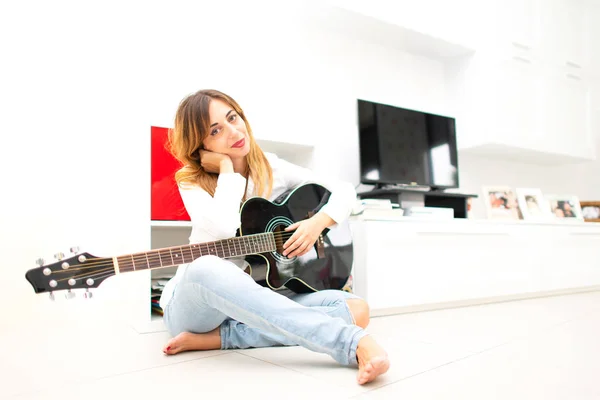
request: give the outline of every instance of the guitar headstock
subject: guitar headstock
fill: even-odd
[[[78,248],[71,248],[71,252],[75,255],[65,259],[63,253],[57,253],[55,256],[56,262],[45,264],[43,259],[37,259],[38,268],[28,270],[25,276],[27,280],[32,286],[36,294],[48,292],[53,300],[53,292],[67,290],[66,297],[71,298],[75,296],[72,289],[86,289],[85,297],[90,298],[93,294],[88,290],[91,288],[96,288],[106,279],[111,276],[115,275],[115,271],[113,262],[111,258],[101,258],[85,253],[78,253]]]

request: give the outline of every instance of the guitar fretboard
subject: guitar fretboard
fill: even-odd
[[[272,232],[244,236],[210,242],[171,247],[152,251],[132,254],[117,257],[120,272],[131,272],[146,269],[154,269],[180,265],[190,263],[200,257],[208,255],[213,255],[223,258],[229,258],[275,251],[276,247],[274,235]]]

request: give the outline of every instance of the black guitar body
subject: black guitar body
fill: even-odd
[[[257,197],[248,199],[241,207],[241,226],[238,236],[270,232],[275,232],[277,251],[245,257],[252,267],[251,276],[260,284],[275,290],[290,289],[298,294],[329,289],[342,289],[350,277],[353,263],[353,249],[351,233],[347,222],[335,225],[322,233],[322,241],[318,240],[316,245],[303,256],[289,259],[282,255],[282,245],[293,232],[281,233],[286,227],[317,213],[327,202],[331,193],[322,186],[315,184],[305,184],[283,194],[273,202]],[[323,251],[317,251],[320,244]]]

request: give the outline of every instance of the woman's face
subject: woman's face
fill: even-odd
[[[236,112],[231,106],[219,99],[214,99],[210,102],[209,109],[210,125],[207,137],[203,140],[204,149],[214,152],[228,155],[232,158],[241,158],[248,154],[250,147],[250,139],[246,127],[245,122]]]

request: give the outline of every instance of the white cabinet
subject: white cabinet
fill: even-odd
[[[583,77],[567,70],[548,66],[536,59],[513,55],[504,59],[484,57],[476,55],[465,62],[461,72],[455,76],[459,80],[457,94],[457,126],[459,149],[464,152],[498,156],[517,157],[522,160],[553,164],[593,160],[596,156],[593,145],[593,133],[590,126],[591,109],[590,104],[590,84]]]
[[[586,64],[585,49],[586,20],[583,1],[553,0],[545,2],[538,0],[505,0],[495,2],[494,9],[498,17],[491,22],[491,36],[487,47],[477,49],[477,53],[456,62],[450,69],[450,79],[455,79],[457,105],[457,128],[460,149],[464,152],[518,159],[522,161],[555,164],[587,161],[596,159],[593,136],[590,126],[590,90],[591,82]]]
[[[354,272],[355,292],[369,302],[373,315],[380,315],[474,304],[594,289],[600,288],[600,268],[597,262],[597,250],[600,243],[600,225],[589,223],[538,222],[532,223],[524,221],[504,222],[481,220],[449,220],[445,221],[405,219],[391,221],[380,218],[355,217],[352,222],[355,250]]]
[[[533,146],[535,137],[536,101],[535,95],[538,82],[533,65],[529,60],[519,58],[491,59],[483,57],[475,57],[471,61],[461,85],[459,96],[463,96],[462,104],[458,112],[458,132],[460,145],[463,149],[480,146],[521,147]]]
[[[489,21],[488,30],[492,30],[493,38],[488,49],[495,52],[512,47],[516,51],[527,51],[544,63],[560,67],[569,66],[580,68],[585,65],[586,6],[583,0],[496,0],[491,8],[495,11]]]

